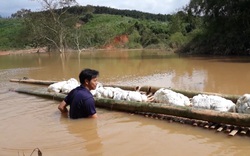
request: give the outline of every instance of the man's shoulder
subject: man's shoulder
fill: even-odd
[[[80,96],[83,96],[87,98],[93,98],[93,96],[89,90],[83,87],[79,87],[77,88],[78,92],[82,95]]]
[[[89,90],[84,87],[79,86],[79,87],[76,88],[76,90],[80,91],[80,92],[89,94],[90,93],[91,94]]]

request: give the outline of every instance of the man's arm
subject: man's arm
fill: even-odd
[[[59,104],[58,108],[61,112],[62,113],[67,113],[68,111],[66,102],[64,100]]]

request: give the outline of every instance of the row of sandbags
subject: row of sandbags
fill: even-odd
[[[191,98],[184,95],[165,88],[162,88],[156,91],[153,96],[150,97],[138,91],[132,91],[124,90],[120,88],[116,87],[104,87],[100,82],[94,90],[90,90],[94,97],[101,98],[110,98],[116,100],[136,101],[139,102],[151,102],[153,101],[157,103],[165,103],[166,105],[183,106],[187,106],[202,109],[207,109],[226,112],[231,112],[246,113],[250,114],[250,94],[245,94],[238,99],[236,104],[229,100],[219,96],[211,95],[199,94]],[[48,92],[55,92],[59,93],[59,92],[67,94],[73,89],[80,85],[76,79],[72,78],[66,81],[62,81],[52,84],[48,88]]]
[[[232,101],[219,96],[213,95],[199,94],[191,98],[189,98],[183,94],[177,93],[171,90],[163,88],[157,90],[154,95],[154,99],[156,102],[170,104],[168,105],[185,106],[190,106],[196,108],[213,110],[227,112],[231,112],[246,113],[250,114],[250,94],[245,94],[238,99],[236,104],[232,102]]]
[[[95,90],[91,90],[92,95],[98,98],[110,98],[116,100],[134,101],[139,102],[145,102],[149,101],[148,96],[146,94],[142,94],[142,93],[138,91],[134,91],[124,90],[120,88],[116,87],[103,87],[103,85],[99,83],[96,88]]]
[[[100,84],[101,85],[98,85],[96,89],[91,91],[91,93],[96,97],[101,98],[111,98],[117,100],[122,100],[142,102],[150,102],[154,101],[156,104],[159,103],[165,103],[166,105],[183,106],[187,106],[202,109],[206,109],[225,112],[230,112],[249,113],[250,115],[250,94],[246,94],[241,97],[238,99],[236,104],[232,102],[232,101],[219,96],[213,95],[199,94],[191,98],[188,98],[188,97],[184,95],[165,88],[162,88],[156,91],[153,96],[153,100],[148,96],[138,91],[130,91],[115,87],[104,87]]]
[[[146,102],[148,99],[146,95],[136,91],[126,91],[120,88],[114,87],[102,87],[104,86],[100,83],[98,83],[96,88],[95,90],[91,90],[92,95],[99,98],[112,98],[116,100],[120,100],[135,101],[142,102],[142,101]],[[80,85],[78,81],[76,79],[72,78],[66,81],[62,81],[49,85],[48,90],[50,92],[62,93],[67,94],[73,89]]]

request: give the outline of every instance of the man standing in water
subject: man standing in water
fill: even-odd
[[[95,70],[89,69],[83,69],[79,75],[79,79],[81,84],[80,86],[72,90],[59,105],[58,108],[62,113],[67,113],[68,111],[67,107],[69,104],[70,108],[69,113],[70,118],[74,119],[81,118],[89,118],[87,117],[93,118],[97,118],[97,116],[95,106],[95,102],[93,96],[90,91],[95,89],[98,82],[97,79],[98,74],[99,76],[99,72]]]

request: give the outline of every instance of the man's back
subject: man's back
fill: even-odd
[[[65,99],[65,103],[66,101],[67,105],[70,105],[70,109],[69,114],[70,118],[74,119],[81,118],[85,118],[90,116],[96,113],[93,95],[91,94],[89,90],[82,86],[80,86],[71,91]]]

